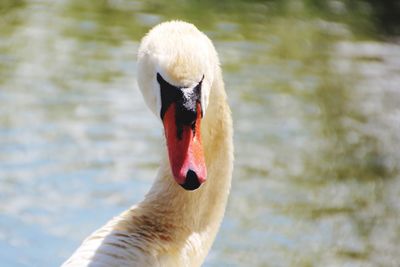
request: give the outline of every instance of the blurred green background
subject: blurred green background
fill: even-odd
[[[399,180],[400,140],[400,1],[302,0],[203,1],[57,0],[0,0],[0,258],[2,267],[58,266],[69,256],[84,238],[111,218],[140,200],[150,187],[158,165],[162,133],[156,119],[146,108],[136,85],[136,54],[140,38],[153,26],[168,19],[181,19],[194,23],[212,39],[219,53],[234,120],[236,162],[231,197],[221,230],[204,266],[385,266],[400,266],[400,184]]]

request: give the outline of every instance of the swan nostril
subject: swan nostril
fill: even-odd
[[[190,168],[186,175],[186,179],[184,183],[180,185],[185,189],[191,191],[196,189],[200,187],[201,184],[196,173],[192,170]]]

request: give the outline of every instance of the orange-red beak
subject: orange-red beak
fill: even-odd
[[[170,164],[173,175],[177,183],[187,190],[196,190],[206,179],[207,173],[204,155],[201,139],[201,107],[200,103],[197,103],[195,122],[190,125],[181,124],[176,121],[176,111],[177,113],[176,103],[172,103],[167,109],[163,118],[163,122],[165,133]]]

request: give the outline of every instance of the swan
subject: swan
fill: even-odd
[[[232,121],[217,53],[210,39],[193,25],[182,21],[170,21],[161,23],[150,30],[140,43],[138,54],[138,84],[147,105],[160,121],[164,131],[165,143],[162,147],[161,163],[155,181],[143,201],[114,218],[86,239],[62,267],[80,266],[101,267],[120,266],[201,266],[214,240],[223,217],[230,189],[233,165]]]

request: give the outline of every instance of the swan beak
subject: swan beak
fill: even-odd
[[[207,174],[203,149],[201,138],[201,121],[202,117],[201,112],[201,107],[200,103],[197,103],[196,114],[195,121],[191,124],[185,124],[177,123],[177,118],[179,118],[176,113],[177,112],[176,103],[172,103],[168,108],[165,113],[163,120],[169,158],[172,173],[177,183],[187,190],[194,190],[200,187],[201,184],[206,181]]]

